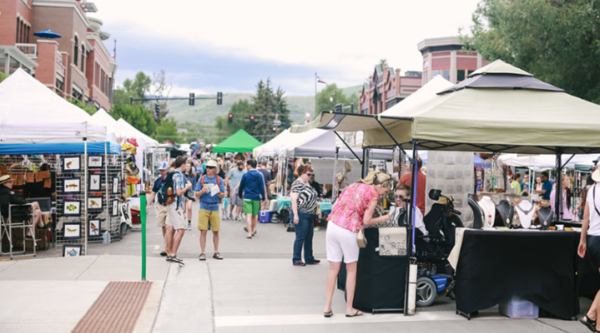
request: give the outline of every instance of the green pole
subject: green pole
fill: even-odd
[[[143,192],[140,197],[140,209],[142,233],[142,281],[146,281],[146,196]]]

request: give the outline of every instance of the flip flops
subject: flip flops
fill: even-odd
[[[325,318],[329,318],[333,316],[333,312],[331,311],[327,312],[325,312],[324,315]]]
[[[206,260],[206,256],[203,252],[202,254],[200,254],[199,259],[200,261],[204,261]]]
[[[364,314],[358,310],[356,310],[355,313],[351,314],[347,314],[344,316],[349,317],[354,317],[361,316]]]

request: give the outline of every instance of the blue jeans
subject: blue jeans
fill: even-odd
[[[296,226],[294,224],[296,236],[293,249],[293,263],[301,262],[302,247],[304,246],[304,253],[305,263],[310,264],[314,262],[313,250],[312,246],[314,231],[314,214],[305,213],[298,211],[299,218],[299,222]],[[294,217],[294,213],[291,211],[290,218],[293,224]]]

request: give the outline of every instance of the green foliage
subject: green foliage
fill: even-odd
[[[376,65],[379,69],[382,73],[385,67],[389,67],[389,65],[386,59],[380,59],[379,63]]]
[[[242,99],[234,103],[231,107],[229,111],[233,116],[233,120],[231,124],[228,121],[228,114],[222,116],[218,116],[215,118],[216,124],[216,128],[220,131],[219,134],[221,141],[236,132],[240,129],[244,129],[245,131],[249,132],[251,127],[252,126],[248,120],[253,112],[254,108],[252,104],[246,99]]]
[[[268,78],[266,83],[261,80],[257,85],[257,91],[253,98],[253,108],[252,113],[255,117],[255,124],[251,124],[247,132],[261,142],[266,142],[275,136],[274,123],[276,113],[278,116],[278,120],[286,124],[283,126],[279,126],[280,131],[291,125],[289,117],[289,112],[286,100],[284,96],[285,92],[279,87],[275,93]]]
[[[462,37],[468,48],[473,48],[489,61],[500,59],[531,73],[537,78],[561,88],[571,94],[590,101],[600,103],[600,49],[600,2],[585,0],[481,0],[473,16],[474,25],[471,29],[472,38]]]
[[[344,107],[354,103],[354,112],[357,113],[358,107],[358,95],[355,93],[348,97],[345,93],[343,89],[337,88],[337,85],[334,83],[330,84],[324,89],[317,94],[317,107],[318,113],[325,111],[334,111],[336,103],[341,103]],[[350,108],[343,111],[346,112],[350,112]]]
[[[5,74],[4,72],[0,71],[0,82],[1,82],[9,76],[11,74]]]
[[[149,91],[152,83],[152,79],[141,71],[136,74],[136,75],[133,81],[131,79],[127,79],[123,82],[123,86],[115,89],[114,96],[114,104],[129,104],[130,97],[137,98],[144,98]],[[142,102],[133,102],[139,104]]]
[[[73,98],[69,98],[68,101],[73,104],[87,112],[88,114],[92,115],[98,110],[94,107],[95,106],[89,105],[78,100]]]
[[[166,140],[173,141],[179,143],[183,143],[180,137],[177,132],[177,123],[171,118],[163,119],[160,125],[156,129],[156,134],[155,139],[160,142],[164,142]]]
[[[153,117],[152,113],[139,104],[130,105],[121,103],[113,105],[112,111],[110,113],[113,118],[116,119],[122,118],[134,127],[143,133],[153,138],[157,129],[157,125]],[[160,142],[165,140],[159,137],[155,138]]]

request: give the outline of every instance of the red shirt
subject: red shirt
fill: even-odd
[[[416,206],[420,209],[423,215],[425,215],[425,202],[426,180],[426,175],[420,171],[418,172],[417,187]],[[404,184],[410,187],[412,178],[412,173],[404,174],[400,179],[400,183]]]

